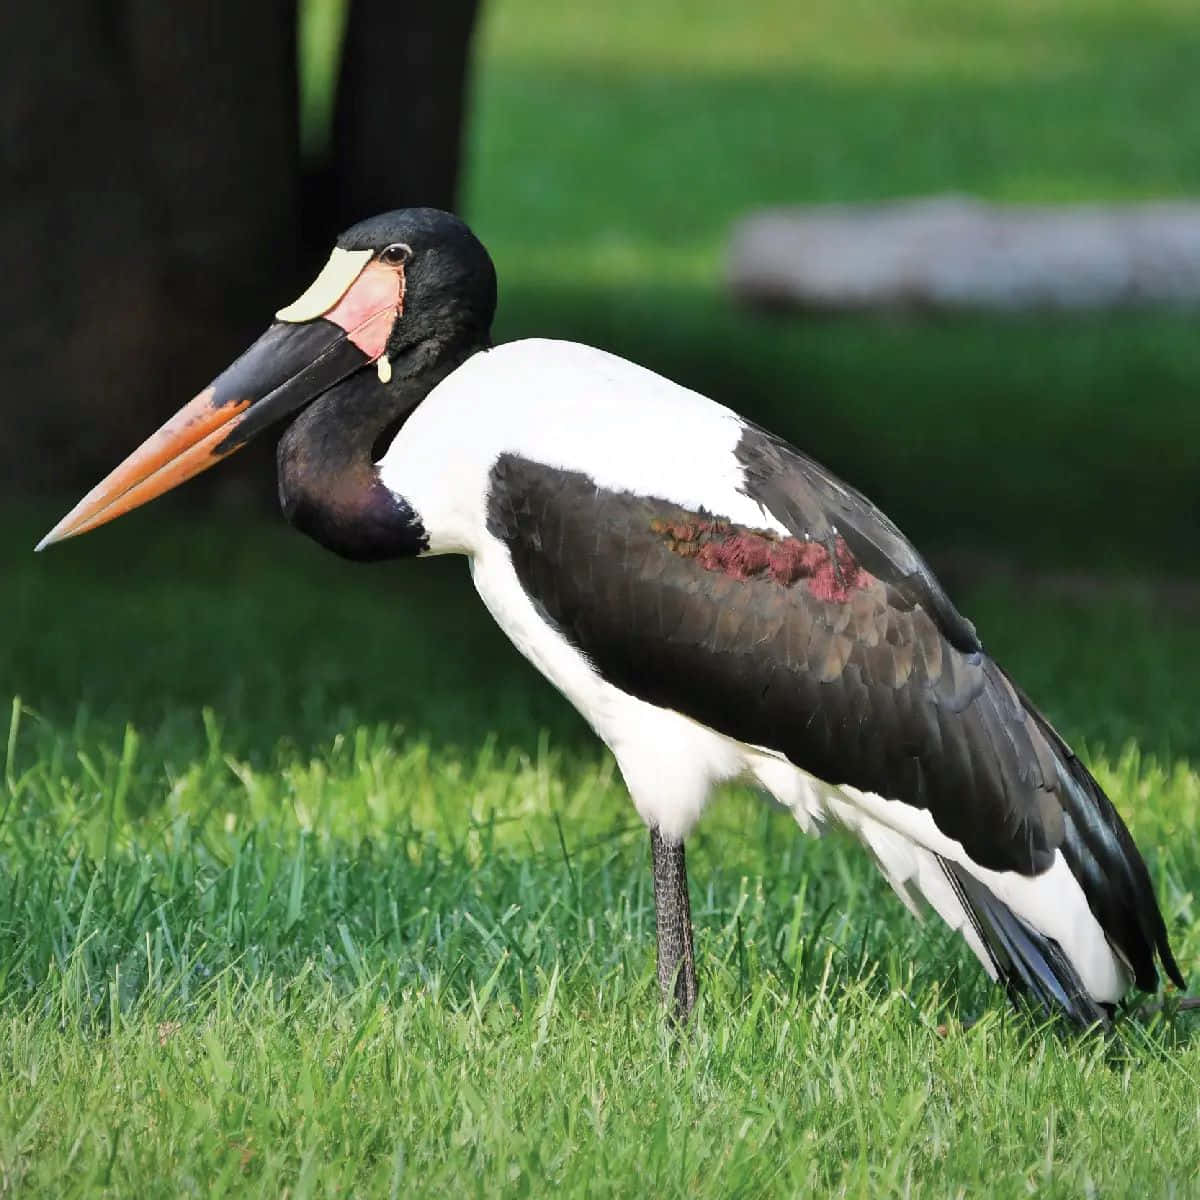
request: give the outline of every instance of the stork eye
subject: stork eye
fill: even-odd
[[[388,246],[379,253],[379,260],[389,265],[402,265],[408,261],[412,255],[411,247],[405,243],[399,242]]]

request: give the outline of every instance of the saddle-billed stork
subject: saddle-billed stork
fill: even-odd
[[[866,498],[785,442],[707,398],[596,348],[545,339],[491,345],[497,281],[489,254],[461,220],[433,209],[406,209],[367,220],[344,232],[313,285],[232,365],[100,483],[43,540],[39,548],[106,523],[216,463],[288,417],[278,449],[278,484],[285,518],[333,552],[357,560],[452,553],[466,555],[481,600],[518,649],[577,707],[612,751],[651,838],[660,981],[665,1001],[686,1018],[697,995],[683,842],[717,783],[749,779],[787,807],[806,831],[836,821],[860,837],[908,908],[923,900],[965,938],[988,972],[1018,997],[1084,1025],[1107,1021],[1128,987],[1157,988],[1156,960],[1183,987],[1145,864],[1109,798],[1069,747],[994,660],[910,543]]]

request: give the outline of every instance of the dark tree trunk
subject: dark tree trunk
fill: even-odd
[[[294,22],[287,3],[245,4],[238,0],[159,4],[149,0],[60,0],[7,5],[0,61],[4,206],[0,210],[4,286],[0,290],[0,397],[10,435],[0,442],[0,472],[10,486],[72,488],[90,482],[195,390],[269,317],[271,298],[294,279],[297,172]]]
[[[301,208],[294,0],[23,0],[3,6],[0,30],[0,408],[7,436],[0,440],[0,489],[71,491],[92,483],[237,354],[299,289],[315,263],[300,243],[301,224],[320,237],[322,255],[339,225],[378,209],[416,201],[446,206],[453,202],[467,47],[478,0],[402,5],[352,0],[335,147],[335,180],[318,222]]]
[[[348,17],[333,129],[334,217],[338,229],[379,211],[415,205],[455,209],[470,46],[479,0],[353,0]]]

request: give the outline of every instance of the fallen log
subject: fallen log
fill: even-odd
[[[746,304],[829,312],[876,310],[1085,310],[1163,305],[1200,305],[1200,203],[1149,203],[1125,206],[1049,207],[996,206],[953,195],[873,206],[838,206],[769,210],[747,216],[734,228],[728,260],[728,283],[734,295]]]

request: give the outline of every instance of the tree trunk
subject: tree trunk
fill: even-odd
[[[339,229],[375,213],[411,205],[455,209],[470,47],[479,0],[354,0],[348,17],[335,113],[332,151],[335,180],[333,217]]]
[[[5,285],[0,294],[0,399],[11,435],[0,442],[0,471],[8,485],[24,488],[74,488],[93,480],[208,379],[267,319],[281,286],[292,284],[297,180],[294,24],[287,3],[246,5],[237,0],[186,2],[59,0],[53,4],[8,5],[0,61],[4,203],[0,227]]]
[[[0,489],[72,491],[91,484],[229,362],[300,288],[340,227],[371,212],[410,203],[453,204],[468,46],[478,0],[417,1],[408,7],[377,0],[354,0],[349,17],[338,109],[333,183],[316,220],[305,210],[299,157],[295,0],[56,0],[5,5],[0,23],[0,294],[0,409],[9,435],[0,440]],[[256,464],[264,492],[274,486],[263,446]],[[300,245],[301,224],[320,241],[319,251]]]

